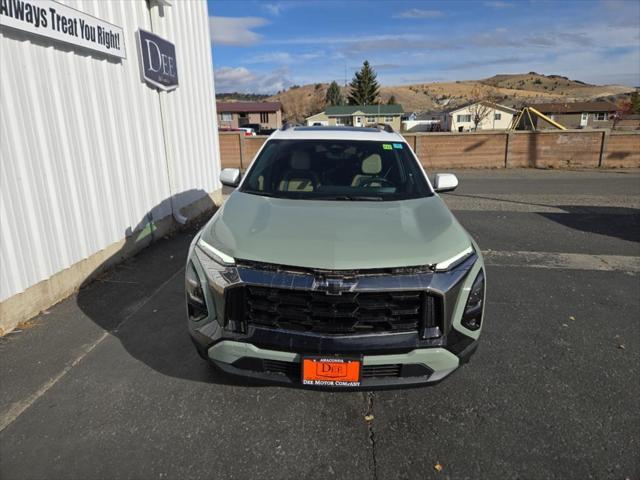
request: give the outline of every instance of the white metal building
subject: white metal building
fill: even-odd
[[[14,327],[16,323],[61,300],[99,269],[147,244],[149,240],[220,201],[219,169],[220,165],[208,14],[205,1],[145,0],[112,1],[72,0],[21,0],[0,11],[0,335]],[[138,29],[154,33],[174,44],[179,82],[177,88],[166,92],[156,89],[142,78]],[[102,20],[122,30],[122,40],[116,33],[87,49],[80,39],[85,33],[71,30],[76,14],[76,29],[94,18],[100,35]],[[49,7],[68,15],[63,25],[48,8],[23,29],[14,27],[22,18],[14,5],[25,8]],[[36,20],[49,30],[34,34]],[[59,28],[55,36],[49,32],[55,27]],[[103,52],[110,42],[112,51]]]

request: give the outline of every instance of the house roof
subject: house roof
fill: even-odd
[[[366,115],[402,115],[404,111],[401,105],[385,105],[382,104],[378,105],[355,105],[331,106],[326,108],[325,113],[328,116],[350,116],[357,112],[361,112]]]
[[[461,106],[454,109],[448,110],[447,113],[451,115],[458,111],[463,110],[469,107],[478,103],[482,103],[488,105],[496,110],[500,110],[509,113],[513,114],[517,113],[517,110],[507,106],[486,101],[480,102],[471,102]]]
[[[325,113],[326,112],[320,112],[318,113],[305,118],[308,120],[321,119],[325,118],[326,120],[327,116]]]
[[[445,113],[446,112],[438,111],[427,111],[425,112],[421,112],[417,114],[415,119],[418,120],[431,120],[433,116],[434,117],[441,118]]]
[[[610,102],[602,101],[598,101],[596,102],[573,102],[557,103],[535,104],[529,105],[542,113],[572,113],[595,112],[616,112],[616,106]]]
[[[282,109],[281,102],[216,102],[217,112],[242,113],[267,112],[275,112]]]

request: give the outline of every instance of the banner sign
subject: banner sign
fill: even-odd
[[[106,55],[121,58],[126,58],[124,39],[124,34],[122,28],[75,9],[52,0],[0,0],[0,25],[14,28],[19,30],[99,52]]]
[[[177,88],[178,84],[178,76],[175,45],[172,43],[154,34],[140,29],[138,32],[138,38],[142,76],[147,82],[156,87],[163,90],[171,90]]]

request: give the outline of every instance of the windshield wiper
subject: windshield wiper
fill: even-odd
[[[326,196],[316,197],[313,199],[326,200],[351,201],[382,201],[383,199],[382,197],[372,196],[348,195],[336,195],[334,196]]]
[[[263,191],[258,191],[252,190],[246,189],[248,190],[241,190],[243,194],[244,193],[261,196],[268,197],[272,197],[281,198],[281,195],[277,195],[274,193]]]

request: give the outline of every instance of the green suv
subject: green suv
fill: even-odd
[[[200,355],[228,374],[286,384],[328,388],[364,388],[435,383],[467,361],[476,348],[482,326],[485,291],[485,275],[481,251],[444,204],[438,193],[455,189],[458,182],[453,174],[437,174],[432,185],[405,139],[388,129],[340,127],[292,127],[274,132],[264,144],[241,182],[238,169],[223,169],[220,182],[236,189],[191,243],[186,269],[186,291],[189,332]]]

